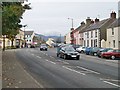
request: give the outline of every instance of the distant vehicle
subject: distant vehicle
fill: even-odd
[[[30,45],[30,48],[35,48],[35,45]]]
[[[45,44],[41,44],[40,46],[40,50],[44,50],[47,51],[48,49],[47,45]]]
[[[89,55],[92,49],[92,47],[86,47],[85,52],[86,55]]]
[[[100,57],[101,57],[101,54],[110,50],[112,50],[112,48],[106,48],[102,49],[99,49],[97,53],[97,56]]]
[[[97,52],[102,48],[97,47],[93,47],[90,51],[90,55],[92,55],[96,56],[97,54]]]
[[[102,53],[101,56],[103,58],[109,58],[114,59],[119,58],[120,60],[120,49],[115,49],[117,50],[110,50],[107,52]]]
[[[65,59],[76,58],[74,59],[79,60],[80,54],[71,46],[64,46],[66,47],[62,47],[59,53],[58,57],[60,57]]]
[[[84,53],[86,48],[87,47],[82,46],[82,48],[81,46],[75,50],[78,51],[80,53]]]
[[[73,45],[75,44],[72,45],[75,50],[80,47],[82,46],[80,45]]]

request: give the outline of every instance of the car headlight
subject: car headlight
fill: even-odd
[[[77,55],[80,55],[78,52]]]
[[[70,53],[66,54],[69,55],[70,55]]]

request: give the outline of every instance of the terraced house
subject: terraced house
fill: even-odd
[[[107,32],[107,39],[106,46],[107,48],[120,49],[120,17],[116,20],[108,27]]]
[[[89,27],[88,27],[83,31],[84,41],[84,46],[89,47],[106,47],[106,43],[105,43],[107,39],[107,27],[116,20],[116,14],[117,13],[113,12],[110,14],[110,18],[99,21],[100,20],[96,18],[95,21],[95,23],[89,25]]]

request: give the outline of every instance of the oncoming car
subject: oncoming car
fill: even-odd
[[[66,47],[62,47],[59,53],[58,57],[65,58],[63,59],[68,59],[73,58],[79,60],[80,54],[71,46],[64,46]]]
[[[46,44],[41,44],[40,46],[40,50],[44,50],[47,51],[48,49]]]

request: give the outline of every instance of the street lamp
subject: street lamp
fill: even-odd
[[[23,25],[24,29],[24,48],[26,44],[25,41],[25,27],[28,25]]]
[[[73,18],[67,18],[70,19],[72,22],[72,29],[73,27]]]

